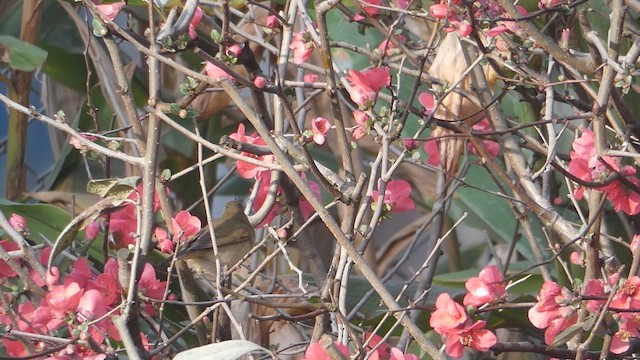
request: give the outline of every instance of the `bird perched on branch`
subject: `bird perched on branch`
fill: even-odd
[[[255,238],[255,232],[243,210],[243,204],[238,201],[231,201],[225,205],[224,212],[220,218],[213,220],[212,224],[222,268],[232,266],[239,262],[252,248]],[[210,294],[216,281],[216,263],[209,229],[207,225],[195,236],[194,240],[178,253],[177,258],[185,262],[195,276],[204,291]]]

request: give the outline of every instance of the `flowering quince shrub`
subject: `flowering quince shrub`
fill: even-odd
[[[341,359],[406,360],[513,356],[583,359],[639,356],[640,348],[640,231],[639,128],[634,116],[640,109],[640,38],[632,23],[639,6],[633,1],[509,0],[379,0],[298,2],[122,1],[79,0],[30,9],[30,1],[1,3],[0,38],[2,78],[10,90],[0,95],[10,123],[6,147],[6,200],[0,203],[0,357],[59,359],[179,359],[234,354],[298,360]],[[44,124],[50,135],[64,135],[64,149],[32,148],[46,143],[28,122]],[[50,152],[57,156],[44,175],[24,160]]]

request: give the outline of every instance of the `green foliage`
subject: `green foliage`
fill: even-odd
[[[47,56],[47,52],[36,46],[22,41],[14,37],[5,35],[0,35],[0,61],[1,61],[9,65],[12,69],[29,72],[38,69],[44,62]]]

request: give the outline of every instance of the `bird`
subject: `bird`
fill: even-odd
[[[252,248],[255,240],[255,231],[248,218],[244,213],[243,206],[240,201],[235,200],[226,204],[222,216],[211,223],[213,227],[222,268],[232,266],[239,262]],[[209,228],[205,226],[184,249],[180,250],[177,255],[177,260],[183,260],[194,274],[195,279],[200,285],[201,289],[208,293],[214,291],[213,285],[216,284],[216,266]]]

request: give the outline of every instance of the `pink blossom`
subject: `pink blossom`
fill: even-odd
[[[585,265],[584,253],[581,251],[573,251],[570,255],[570,261],[572,264],[584,267]]]
[[[237,171],[240,176],[244,178],[257,178],[259,174],[269,169],[263,166],[251,164],[243,161],[237,160]],[[245,135],[245,128],[244,124],[239,124],[237,132],[230,135],[229,137],[239,142],[258,145],[266,145],[266,142],[260,137],[254,134],[250,135]],[[275,160],[272,154],[258,156],[254,154],[246,152],[241,152],[241,155],[259,160],[266,163],[273,163]]]
[[[544,283],[539,296],[538,301],[533,307],[529,309],[528,316],[531,323],[536,327],[542,329],[546,329],[544,335],[545,343],[549,345],[553,343],[556,336],[565,329],[577,322],[577,311],[571,303],[574,299],[573,294],[567,289],[560,286],[556,282],[549,281]]]
[[[226,79],[230,81],[233,81],[233,77],[228,73],[226,71],[210,62],[206,62],[204,72],[205,70],[206,75],[213,79],[214,80],[221,80]]]
[[[385,39],[378,45],[376,49],[387,56],[392,56],[396,54],[397,53],[395,44],[392,41]],[[395,38],[400,42],[406,42],[407,40],[406,36],[402,35],[396,35]]]
[[[4,261],[0,259],[0,281],[4,278],[8,278],[17,276],[17,273]],[[8,252],[12,251],[19,250],[19,246],[11,240],[1,240],[0,245],[4,250]],[[19,264],[19,259],[14,259],[14,264]]]
[[[318,81],[318,75],[311,73],[306,73],[303,77],[303,81],[307,83],[314,83]]]
[[[188,29],[188,33],[191,40],[194,40],[197,36],[196,28],[201,21],[203,16],[203,12],[199,6],[197,6],[193,16],[189,24]]]
[[[561,0],[540,0],[538,3],[538,8],[542,10],[553,7],[561,3],[563,1]]]
[[[266,80],[265,78],[261,76],[257,76],[254,80],[253,82],[256,87],[260,89],[263,89],[266,85]]]
[[[7,355],[15,357],[25,357],[31,354],[26,348],[24,344],[20,341],[16,340],[10,340],[3,337],[1,340]]]
[[[626,280],[615,295],[610,305],[611,308],[618,309],[636,309],[640,308],[640,277],[634,276]]]
[[[448,7],[447,4],[434,4],[429,7],[429,11],[431,15],[437,19],[444,19],[453,16],[455,13],[453,9]]]
[[[640,246],[640,234],[635,234],[632,239],[630,246],[631,251],[635,252],[638,246],[639,244]]]
[[[266,19],[266,26],[269,28],[275,28],[279,27],[279,22],[277,16],[273,15],[269,15]]]
[[[314,47],[314,45],[309,35],[305,32],[301,32],[293,35],[292,41],[290,45],[290,49],[293,50],[293,62],[298,65],[308,60],[312,54]]]
[[[473,30],[473,27],[467,23],[465,22],[463,22],[458,25],[458,34],[462,37],[466,37],[470,35]]]
[[[27,225],[26,220],[23,216],[13,213],[10,218],[9,221],[10,225],[19,233],[23,235],[27,236],[29,235],[29,231]]]
[[[331,358],[324,348],[317,342],[311,342],[305,353],[304,360],[331,360]],[[334,344],[343,355],[347,358],[349,358],[349,351],[347,347],[343,344],[339,342],[335,341]]]
[[[500,148],[498,143],[494,141],[490,140],[481,140],[480,142],[484,148],[488,153],[492,157],[496,157],[499,153]],[[486,117],[481,120],[472,126],[472,129],[481,134],[491,132],[492,130],[491,125]],[[478,155],[477,149],[470,143],[468,143],[468,149],[470,153]]]
[[[353,115],[355,122],[359,125],[352,131],[352,136],[354,140],[358,140],[369,133],[369,127],[368,123],[369,117],[365,112],[359,110],[353,111]]]
[[[188,211],[182,210],[172,219],[173,229],[176,236],[176,241],[184,241],[191,238],[199,232],[201,228],[201,222],[199,218],[191,215]]]
[[[423,149],[428,157],[427,164],[438,168],[440,165],[440,163],[439,140],[428,139],[424,144]]]
[[[434,108],[435,101],[434,97],[431,93],[427,92],[423,92],[418,95],[418,100],[422,106],[423,106],[425,115],[428,116],[433,112]]]
[[[381,359],[388,359],[390,356],[390,349],[388,345],[384,342],[382,337],[376,334],[369,332],[365,332],[364,335],[365,339],[365,343],[367,343],[366,350],[370,351],[375,348],[375,354]]]
[[[96,238],[100,230],[100,224],[98,221],[94,221],[89,224],[85,230],[85,239],[88,240],[92,240]]]
[[[81,142],[78,137],[74,136],[71,136],[69,140],[69,144],[71,144],[75,149],[83,151],[88,151],[89,149],[88,147],[81,143]],[[93,141],[97,140],[97,137],[91,135],[85,134],[79,134],[77,135],[89,141]]]
[[[494,37],[499,35],[507,31],[509,31],[508,30],[507,26],[503,25],[498,25],[486,31],[485,35],[488,37]]]
[[[389,359],[392,360],[418,360],[420,359],[417,355],[408,353],[404,353],[399,349],[395,347],[392,347],[390,351],[390,355]]]
[[[478,321],[472,325],[465,326],[463,329],[451,331],[445,337],[445,352],[450,356],[456,358],[462,357],[464,348],[465,345],[476,351],[488,351],[497,341],[497,337],[489,330],[483,328],[487,325],[485,321]]]
[[[375,16],[379,14],[381,10],[377,7],[373,6],[369,6],[363,5],[363,8],[366,13],[370,16]],[[381,3],[380,0],[362,0],[363,4],[369,4],[373,5],[380,6]]]
[[[231,57],[236,57],[240,55],[242,51],[242,47],[238,44],[233,44],[227,48],[227,55]]]
[[[505,297],[506,293],[504,279],[498,267],[493,264],[482,269],[478,277],[468,279],[465,286],[468,291],[463,301],[463,305],[477,307],[498,301]]]
[[[115,19],[119,12],[126,4],[123,0],[122,2],[117,2],[105,4],[95,5],[99,12],[99,15],[104,19],[111,21]]]
[[[325,134],[331,129],[331,125],[327,119],[322,117],[317,117],[312,120],[312,126],[313,140],[316,144],[320,145],[324,144],[326,139]]]
[[[259,186],[253,206],[254,210],[258,211],[264,203],[269,193],[271,178],[270,172],[263,172],[258,176]],[[279,186],[276,195],[276,201],[260,225],[270,224],[274,218],[286,212],[286,208],[282,203],[281,195],[282,190]],[[312,213],[314,213],[314,209],[305,197],[301,197],[299,203],[302,214],[306,220]],[[321,193],[320,186],[316,183],[306,178],[306,176],[303,172],[301,175],[304,181],[305,180],[317,199],[321,199]]]
[[[378,94],[383,87],[389,86],[391,80],[388,67],[379,68],[375,67],[362,72],[354,70],[349,70],[349,74],[347,77],[351,85],[348,91],[353,102],[362,107],[369,107],[373,106]]]
[[[384,194],[383,202],[393,213],[414,210],[414,205],[413,200],[409,197],[412,190],[411,186],[406,180],[390,180],[386,186]],[[380,193],[376,190],[373,190],[371,195],[375,205]],[[381,185],[380,179],[378,182],[378,189]]]
[[[445,335],[456,329],[461,329],[469,319],[468,315],[463,307],[452,299],[448,293],[441,293],[436,300],[436,310],[431,315],[430,321],[429,323],[432,328],[441,335]]]

